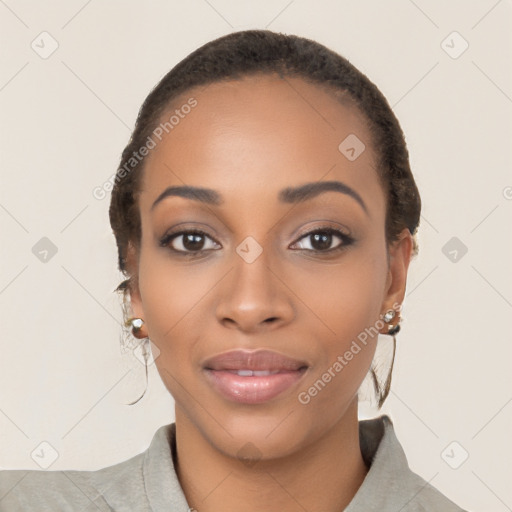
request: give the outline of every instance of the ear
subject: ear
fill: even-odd
[[[400,234],[397,240],[390,244],[389,251],[389,264],[383,303],[382,306],[382,313],[392,310],[398,314],[404,299],[406,287],[408,269],[412,255],[413,245],[413,239],[409,230],[406,227]],[[398,322],[401,315],[396,314],[393,320],[384,327],[383,333],[387,333],[388,327],[391,323],[394,327]]]
[[[130,313],[133,318],[140,318],[146,321],[144,311],[141,294],[140,293],[138,277],[139,271],[139,251],[131,241],[129,241],[127,249],[126,262],[126,269],[130,277],[129,296],[130,294]],[[134,333],[134,336],[140,339],[148,336],[147,327],[144,323],[141,328]]]

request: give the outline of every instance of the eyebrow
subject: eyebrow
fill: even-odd
[[[278,195],[279,202],[287,204],[295,204],[303,202],[313,198],[325,192],[332,191],[344,194],[350,196],[358,202],[364,211],[368,214],[367,206],[361,197],[356,191],[346,184],[339,181],[321,181],[317,182],[308,183],[294,187],[288,187],[280,191]],[[194,200],[211,205],[220,205],[224,203],[223,199],[217,191],[208,188],[191,186],[170,186],[165,189],[157,198],[151,207],[151,211],[164,199],[170,197],[180,197]]]

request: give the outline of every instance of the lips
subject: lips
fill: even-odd
[[[204,361],[203,368],[208,381],[221,396],[231,401],[248,404],[257,404],[267,402],[288,390],[301,379],[308,367],[307,362],[285,356],[277,352],[266,350],[251,351],[241,350],[235,350],[220,354]]]
[[[240,350],[235,350],[223,353],[206,360],[203,366],[208,369],[215,370],[228,370],[235,371],[242,370],[279,372],[280,371],[294,371],[306,366],[306,362],[294,359],[273,351],[267,350],[250,351]]]

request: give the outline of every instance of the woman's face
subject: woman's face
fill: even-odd
[[[132,293],[133,313],[144,320],[148,335],[161,352],[155,362],[164,383],[176,401],[176,421],[187,425],[223,453],[236,456],[249,440],[260,458],[287,455],[322,437],[356,405],[358,389],[372,362],[381,315],[403,298],[411,247],[410,235],[390,249],[390,266],[387,259],[385,233],[385,197],[375,170],[376,160],[363,117],[354,107],[346,107],[321,89],[299,79],[260,76],[193,89],[172,105],[183,114],[147,157],[140,197],[142,238],[138,261],[138,289]],[[212,189],[207,192],[161,195],[169,186]],[[194,108],[179,110],[192,95],[198,103]],[[337,188],[325,189],[315,187],[337,182]]]

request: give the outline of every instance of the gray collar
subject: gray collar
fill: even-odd
[[[380,512],[404,512],[431,509],[447,511],[462,511],[421,478],[410,470],[403,450],[395,434],[391,419],[384,415],[376,418],[359,422],[361,452],[366,463],[370,468],[363,483],[344,512],[359,512],[379,509]],[[190,510],[175,471],[173,461],[175,450],[175,423],[158,428],[145,455],[143,463],[143,476],[149,502],[154,512],[166,512],[170,510],[178,512],[186,512]]]

